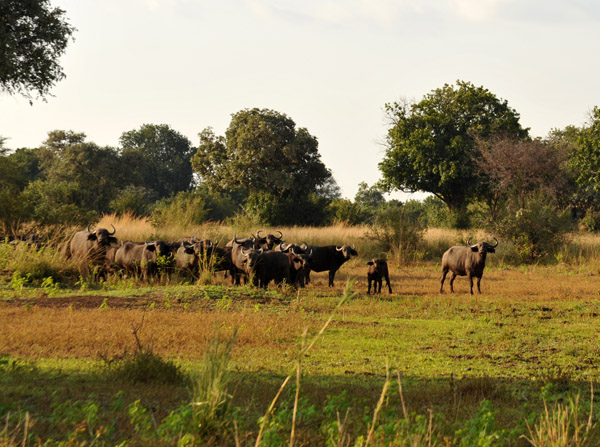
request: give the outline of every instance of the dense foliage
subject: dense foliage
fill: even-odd
[[[383,183],[387,189],[398,189],[404,191],[427,191],[437,196],[453,209],[461,209],[471,200],[484,197],[487,192],[485,182],[476,167],[477,153],[475,147],[475,137],[488,138],[497,134],[510,135],[517,139],[527,138],[528,132],[520,126],[518,113],[484,87],[477,87],[468,82],[458,81],[456,87],[447,84],[426,95],[420,102],[413,104],[398,102],[385,105],[387,113],[392,125],[387,134],[387,150],[384,158],[379,165],[383,176]]]
[[[167,125],[146,124],[122,134],[119,148],[103,147],[87,140],[84,133],[54,129],[39,147],[8,150],[5,139],[0,138],[0,223],[6,236],[22,222],[31,221],[46,224],[88,224],[106,212],[150,216],[156,226],[197,225],[209,220],[274,225],[374,225],[380,231],[400,231],[402,243],[418,252],[413,236],[426,227],[482,228],[512,244],[522,260],[538,262],[542,258],[552,259],[567,232],[577,224],[590,231],[600,231],[600,108],[594,108],[587,123],[580,128],[573,126],[554,130],[545,138],[532,140],[520,125],[518,113],[486,89],[460,81],[432,91],[416,104],[387,104],[390,121],[387,150],[379,166],[384,178],[373,186],[361,181],[354,199],[341,198],[331,171],[322,163],[317,139],[285,114],[269,109],[245,109],[233,114],[224,136],[217,136],[210,127],[199,133],[199,146],[195,148],[185,136]],[[385,192],[396,189],[428,191],[433,194],[421,201],[386,200]],[[389,216],[397,216],[391,226]],[[381,245],[394,251],[387,242]]]
[[[48,0],[1,0],[0,5],[0,89],[10,94],[18,93],[32,100],[32,93],[42,98],[49,95],[50,88],[65,77],[58,60],[65,50],[75,30],[67,21],[63,10],[59,8],[53,8]]]

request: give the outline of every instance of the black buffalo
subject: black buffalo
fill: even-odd
[[[449,270],[451,272],[450,285],[451,292],[454,293],[453,284],[456,276],[468,276],[470,283],[470,294],[473,295],[473,278],[477,278],[477,288],[479,293],[481,293],[480,287],[480,283],[485,265],[486,257],[487,253],[494,253],[499,241],[495,237],[496,244],[492,245],[482,241],[471,246],[467,240],[467,246],[454,246],[448,249],[444,254],[442,258],[442,275],[441,280],[440,293],[443,293],[443,287],[446,276]]]
[[[278,230],[279,236],[276,236],[272,234],[268,234],[267,236],[261,236],[260,234],[263,230],[259,230],[254,238],[254,248],[264,248],[272,251],[274,247],[282,243],[283,239],[282,240],[283,235],[280,230],[279,232]]]
[[[332,245],[328,246],[309,246],[303,243],[301,247],[308,256],[308,260],[310,264],[310,270],[317,272],[329,271],[329,286],[333,288],[335,274],[340,267],[353,256],[359,255],[356,249],[347,245],[341,246]],[[310,282],[310,278],[308,274],[306,276],[306,283]]]
[[[368,283],[368,289],[367,294],[370,294],[371,290],[371,286],[373,282],[373,293],[381,293],[383,279],[385,279],[389,290],[390,295],[392,293],[392,289],[390,283],[388,265],[386,260],[378,258],[374,258],[366,264],[370,267],[368,267],[367,277]]]

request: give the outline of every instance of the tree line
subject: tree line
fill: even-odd
[[[379,214],[397,208],[428,225],[456,227],[485,226],[498,230],[515,224],[513,216],[520,215],[552,227],[552,217],[578,223],[593,231],[600,229],[600,108],[594,108],[586,125],[552,130],[546,138],[532,138],[514,109],[485,88],[462,81],[436,89],[417,102],[396,102],[385,105],[389,122],[385,154],[379,164],[383,179],[371,187],[362,181],[354,200],[342,199],[333,175],[320,158],[317,138],[282,113],[267,109],[247,109],[234,113],[224,135],[216,135],[210,127],[200,131],[198,146],[168,125],[145,124],[121,135],[118,147],[102,147],[87,140],[84,133],[61,130],[51,131],[40,147],[8,150],[5,139],[0,140],[0,219],[6,229],[28,219],[44,224],[87,224],[97,219],[99,214],[110,212],[150,215],[159,223],[173,219],[195,223],[224,220],[242,214],[258,222],[273,225],[323,225],[339,222],[354,224],[374,222]],[[386,201],[384,194],[393,190],[430,192],[432,196],[422,202]]]

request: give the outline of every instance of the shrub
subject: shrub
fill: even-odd
[[[204,198],[192,192],[181,192],[171,197],[158,201],[152,214],[152,223],[154,227],[162,227],[172,225],[180,226],[191,225],[199,225],[206,221],[208,217],[208,210],[206,202]]]
[[[124,215],[127,214],[137,216],[145,216],[149,215],[151,210],[149,204],[155,200],[156,194],[152,191],[142,186],[129,185],[122,189],[119,193],[110,203],[109,205],[111,209],[120,215]]]
[[[123,357],[115,359],[105,359],[111,367],[115,362],[114,372],[116,376],[128,382],[136,383],[181,384],[184,380],[184,376],[179,366],[175,365],[173,361],[167,361],[161,358],[158,354],[154,353],[150,345],[144,346],[139,337],[139,333],[143,325],[143,319],[139,325],[132,325],[132,330],[136,343],[136,351],[131,355],[124,354]]]
[[[509,209],[505,217],[500,220],[496,226],[496,230],[499,236],[512,243],[516,255],[520,261],[531,262],[539,260],[545,257],[554,255],[564,243],[567,232],[572,229],[572,223],[567,212],[560,212],[541,195],[535,195],[529,200],[524,208]]]
[[[399,262],[404,261],[414,260],[419,257],[418,250],[423,241],[425,229],[422,225],[420,218],[414,218],[405,207],[392,207],[382,211],[376,216],[375,223],[366,234],[367,238],[378,242],[384,252],[391,252],[397,257]]]

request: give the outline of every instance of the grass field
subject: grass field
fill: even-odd
[[[393,294],[366,295],[366,262],[373,253],[351,260],[338,271],[335,288],[327,288],[327,273],[311,274],[313,281],[306,289],[260,290],[249,287],[234,287],[219,274],[208,285],[186,284],[175,279],[164,279],[153,284],[115,278],[99,284],[80,279],[75,285],[59,285],[54,281],[27,281],[24,267],[47,263],[44,272],[60,270],[60,261],[50,251],[37,254],[20,247],[0,251],[0,411],[0,445],[254,445],[260,435],[260,446],[288,445],[293,432],[293,445],[365,446],[592,446],[600,444],[599,412],[592,399],[600,377],[600,279],[594,257],[600,238],[577,234],[560,262],[535,266],[512,266],[502,252],[490,256],[482,282],[482,295],[469,296],[467,279],[457,277],[454,294],[439,294],[439,261],[427,260],[406,265],[390,264]],[[282,228],[286,239],[320,243],[353,242],[361,254],[367,251],[363,227],[323,229]],[[427,234],[430,251],[461,241],[465,235],[438,229]],[[130,367],[135,364],[162,374],[157,377],[134,376]],[[290,379],[265,422],[263,418],[289,373]],[[213,238],[231,230],[213,227],[202,230]],[[352,291],[342,305],[337,307],[348,282]],[[299,357],[299,351],[316,337],[314,346]],[[210,375],[210,394],[199,392]],[[123,238],[148,238],[139,231]],[[333,314],[333,319],[319,337],[318,333]],[[236,337],[228,352],[226,341]],[[166,376],[171,366],[177,374]]]

